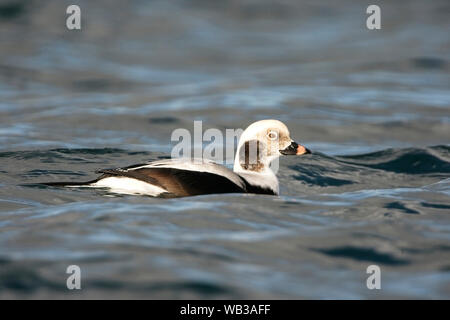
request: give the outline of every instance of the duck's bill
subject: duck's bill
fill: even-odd
[[[311,152],[310,150],[305,147],[301,145],[296,143],[297,142],[292,142],[288,147],[282,150],[280,150],[280,153],[284,155],[299,155],[310,154]]]

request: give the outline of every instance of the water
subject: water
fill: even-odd
[[[264,1],[252,2],[164,1],[123,3],[79,1],[83,17],[82,31],[65,31],[65,6],[58,1],[14,1],[0,7],[0,298],[450,298],[450,146],[449,4],[445,1],[396,3],[381,1],[383,30],[371,32],[364,27],[366,5],[343,1],[341,5],[316,2],[285,2],[275,5]],[[309,157],[283,157],[278,175],[282,191],[279,197],[256,195],[211,195],[177,199],[160,199],[138,196],[116,196],[103,190],[59,189],[36,185],[41,181],[82,180],[94,179],[96,169],[131,165],[168,156],[174,144],[169,138],[175,128],[193,129],[193,120],[203,120],[203,129],[245,128],[251,122],[265,118],[278,118],[287,124],[293,137],[315,152]],[[67,265],[78,264],[82,271],[82,291],[66,290]],[[373,264],[381,266],[382,290],[368,290],[366,268]]]

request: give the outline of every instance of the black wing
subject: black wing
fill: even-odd
[[[187,170],[163,167],[164,168],[152,167],[145,167],[132,170],[122,169],[107,169],[97,171],[104,174],[99,179],[115,176],[116,177],[125,177],[137,179],[165,189],[173,197],[189,196],[205,194],[224,193],[245,193],[246,190],[226,177],[213,173]]]

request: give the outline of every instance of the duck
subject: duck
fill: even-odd
[[[172,198],[203,195],[207,194],[244,193],[272,195],[279,195],[279,182],[272,164],[281,156],[287,156],[291,155],[300,156],[312,153],[309,149],[291,139],[288,128],[281,120],[267,119],[254,122],[247,127],[240,136],[234,162],[233,170],[208,159],[174,158],[161,160],[119,168],[98,170],[99,177],[93,180],[84,182],[51,182],[43,184],[52,187],[84,187],[108,189],[109,192],[123,194],[143,195],[155,197]]]

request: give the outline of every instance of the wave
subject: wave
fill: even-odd
[[[342,162],[352,164],[398,173],[413,174],[449,173],[450,173],[450,146],[436,146],[423,149],[414,148],[398,149],[390,149],[361,155],[343,156],[337,158]]]
[[[294,179],[310,186],[325,187],[344,187],[359,183],[363,183],[371,187],[379,187],[394,186],[397,179],[397,185],[405,187],[418,183],[423,180],[424,184],[438,181],[450,177],[450,146],[434,146],[426,148],[408,148],[390,149],[364,154],[355,155],[329,156],[319,153],[309,158],[305,158],[288,167],[296,172],[293,175]],[[406,178],[411,175],[417,177],[413,180]]]

